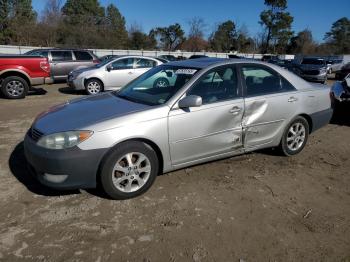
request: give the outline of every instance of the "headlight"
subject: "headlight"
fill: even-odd
[[[64,149],[73,147],[77,145],[90,137],[93,133],[92,131],[67,131],[69,132],[64,132],[52,134],[43,137],[39,140],[37,144],[42,147],[49,149]]]

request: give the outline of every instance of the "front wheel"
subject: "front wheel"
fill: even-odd
[[[164,88],[169,86],[169,82],[168,79],[164,78],[165,77],[161,77],[157,79],[156,79],[153,85],[154,88]]]
[[[101,173],[101,183],[104,190],[112,199],[129,199],[140,195],[146,192],[151,186],[155,180],[159,170],[159,164],[157,155],[153,149],[148,145],[144,143],[135,141],[130,141],[118,145],[115,150],[111,152],[102,164]]]
[[[287,156],[290,156],[295,155],[301,152],[305,146],[307,142],[309,134],[309,125],[305,118],[304,118],[300,116],[296,118],[287,126],[287,127],[283,135],[280,145],[280,149],[283,154]]]
[[[6,98],[13,99],[19,99],[23,98],[27,95],[29,87],[28,84],[23,78],[15,76],[9,76],[4,79],[1,85],[1,91]]]
[[[97,79],[90,79],[85,82],[85,88],[88,95],[95,95],[103,91],[103,85],[101,81]]]

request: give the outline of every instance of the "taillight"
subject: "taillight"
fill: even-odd
[[[41,62],[40,63],[40,68],[44,71],[49,73],[50,71],[50,66],[48,62],[47,61],[43,61]]]
[[[100,62],[100,61],[96,59],[92,61],[94,62],[92,63],[99,64]]]

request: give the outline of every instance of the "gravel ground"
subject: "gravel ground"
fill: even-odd
[[[309,143],[300,155],[289,158],[279,156],[271,149],[201,165],[159,176],[150,191],[138,198],[125,201],[113,201],[108,199],[99,190],[56,191],[43,187],[30,177],[26,169],[21,141],[36,115],[50,106],[83,95],[70,93],[63,83],[44,87],[23,100],[11,101],[0,98],[0,261],[7,261],[241,261],[350,261],[350,118],[348,106],[341,109],[329,125],[310,136]]]

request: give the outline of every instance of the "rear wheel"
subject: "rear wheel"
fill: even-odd
[[[7,98],[12,99],[19,99],[23,98],[27,95],[29,87],[28,84],[25,79],[22,78],[17,76],[9,76],[4,79],[1,85],[1,91],[3,95]]]
[[[97,79],[90,79],[85,82],[85,87],[87,94],[91,95],[95,95],[103,91],[103,85],[101,81]]]
[[[159,164],[157,156],[153,149],[145,143],[134,141],[119,144],[116,149],[110,153],[102,164],[101,173],[101,183],[104,190],[112,199],[126,199],[135,197],[144,193],[149,189],[155,180],[159,170]]]
[[[296,118],[287,126],[287,127],[283,135],[280,145],[280,149],[283,154],[287,156],[290,156],[295,155],[301,152],[305,146],[307,142],[309,134],[309,125],[305,118],[304,118],[300,116]]]

